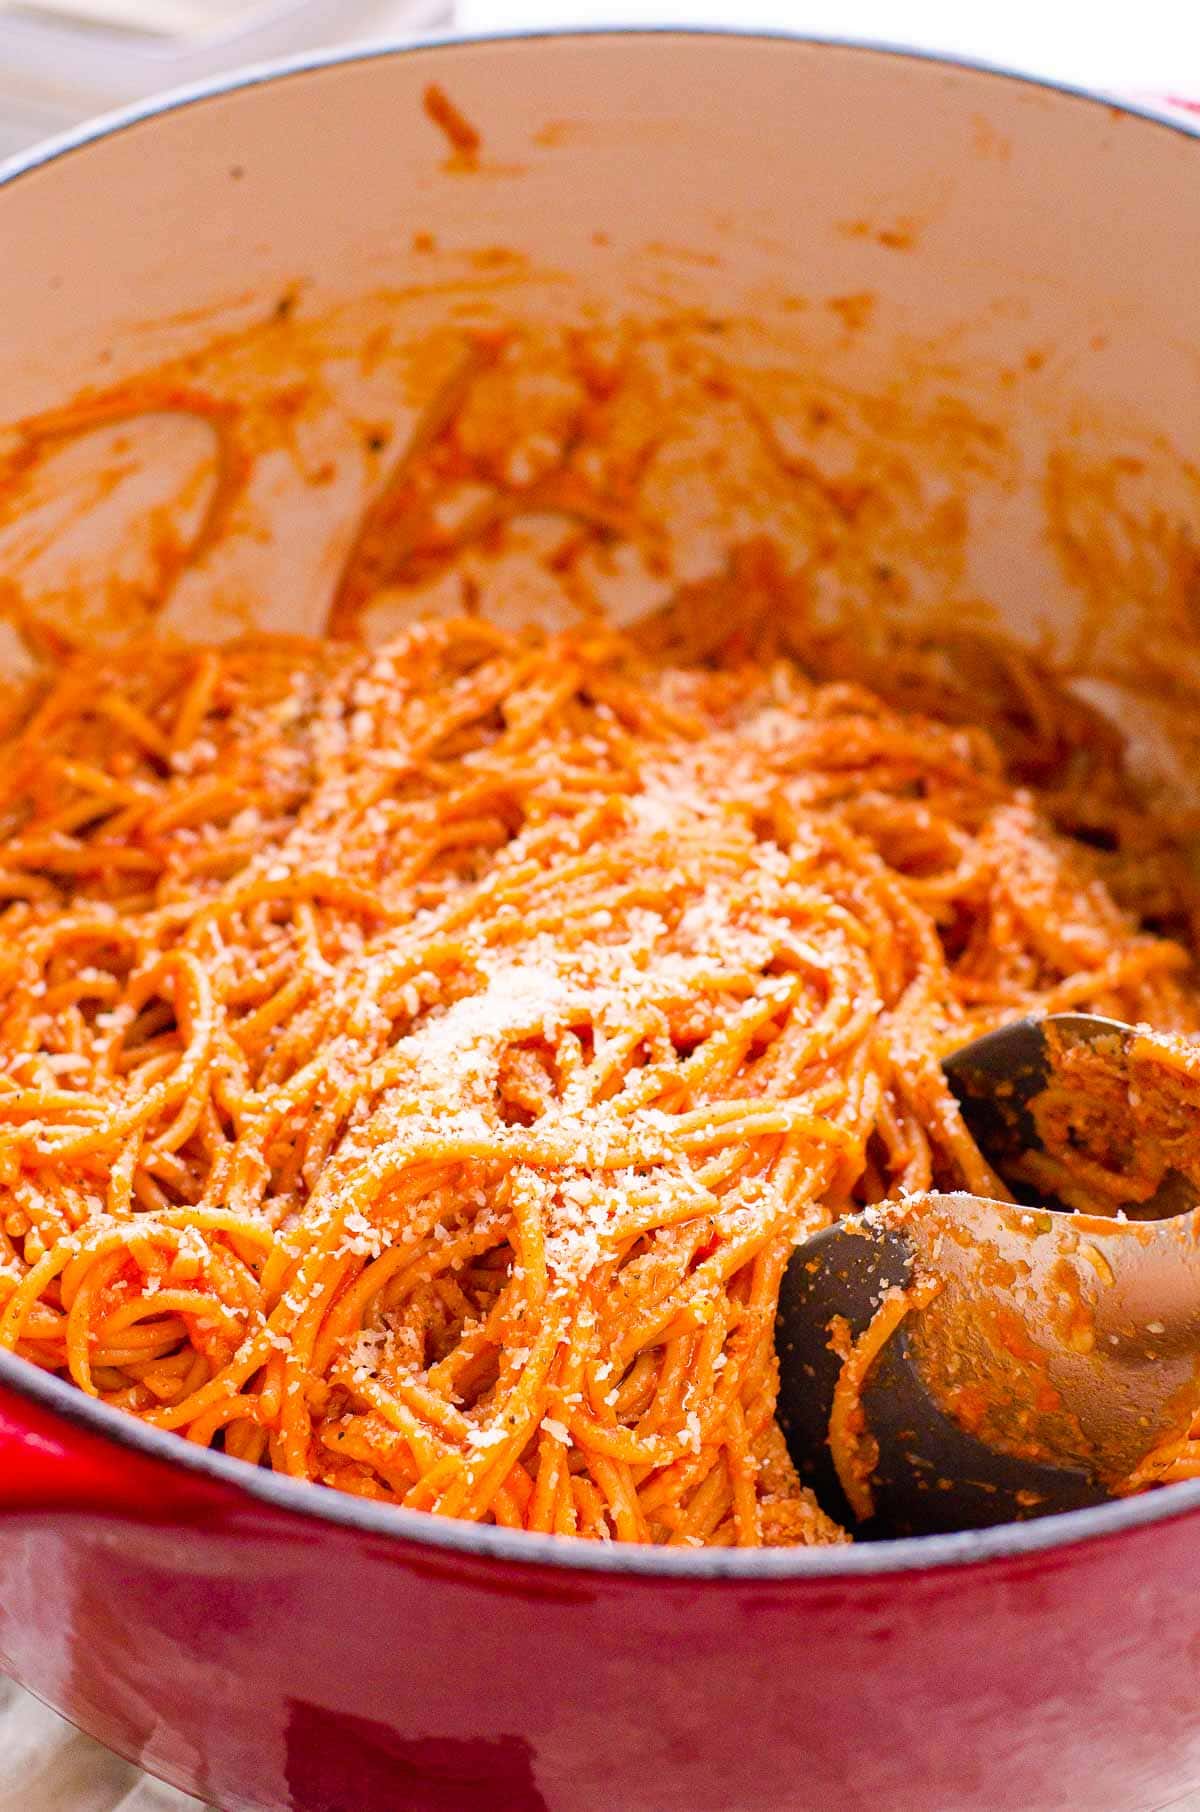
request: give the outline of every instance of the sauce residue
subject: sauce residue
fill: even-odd
[[[472,170],[477,169],[482,142],[481,133],[462,113],[439,84],[431,83],[425,89],[423,95],[423,108],[428,118],[444,134],[452,149],[449,167],[460,170]]]

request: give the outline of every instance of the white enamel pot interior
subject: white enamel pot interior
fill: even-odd
[[[1050,632],[1104,693],[1144,659],[1173,674],[1200,500],[1189,456],[1200,431],[1197,141],[1185,130],[1058,90],[926,58],[796,40],[668,32],[507,39],[332,61],[165,108],[26,168],[0,194],[5,323],[0,342],[0,408],[14,422],[263,321],[283,296],[301,321],[335,320],[319,353],[275,350],[270,383],[319,370],[321,396],[305,405],[305,443],[261,458],[219,545],[175,587],[165,624],[203,633],[255,620],[313,630],[323,623],[333,576],[380,466],[361,456],[361,421],[383,419],[401,436],[420,398],[421,378],[368,350],[383,321],[390,345],[417,347],[471,318],[569,323],[598,317],[750,324],[737,354],[772,390],[787,454],[833,481],[865,479],[878,503],[840,533],[855,559],[821,573],[820,535],[800,520],[787,531],[827,605],[848,582],[882,609],[933,607],[1001,621],[1026,638]],[[46,469],[40,495],[64,498],[73,531],[36,559],[0,515],[0,558],[41,603],[92,573],[104,581],[123,533],[112,511],[89,509],[79,467],[112,452],[102,437]],[[678,577],[703,577],[754,524],[695,483],[665,491]],[[428,84],[438,83],[483,136],[477,165],[456,155],[421,106]],[[203,435],[163,432],[144,449],[163,458],[158,502],[189,463],[212,457]],[[1153,676],[1125,706],[1159,768],[1181,767],[1157,734]],[[736,465],[747,428],[715,414],[715,435]]]

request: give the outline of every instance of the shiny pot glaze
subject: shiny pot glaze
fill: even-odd
[[[9,1358],[0,1358],[0,1664],[49,1703],[147,1769],[234,1812],[812,1812],[815,1807],[1130,1812],[1161,1805],[1200,1781],[1200,1603],[1186,1587],[1200,1563],[1200,1487],[982,1535],[819,1552],[657,1554],[575,1546],[399,1514],[271,1477],[148,1431]],[[0,195],[12,285],[0,371],[9,414],[24,414],[156,356],[189,332],[190,312],[303,275],[330,290],[403,275],[414,223],[488,237],[632,292],[636,276],[605,267],[600,248],[624,225],[658,258],[707,238],[725,248],[690,263],[674,301],[728,302],[742,253],[759,281],[781,264],[836,299],[889,284],[912,319],[953,336],[960,315],[993,362],[1050,342],[1111,415],[1137,401],[1154,430],[1181,442],[1200,430],[1191,337],[1197,304],[1197,144],[1185,131],[1009,77],[900,54],[730,35],[612,34],[396,50],[260,75],[33,157]],[[1027,628],[1039,599],[1070,609],[1069,585],[1039,529],[1014,517],[994,543],[974,528],[972,582],[1005,577],[1011,616]],[[418,96],[433,79],[486,124],[484,160],[472,183],[429,139]],[[1018,462],[1005,480],[1012,495],[1037,489]],[[724,219],[750,223],[731,251]]]
[[[1027,1808],[1152,1808],[1194,1777],[1200,1626],[1179,1586],[1200,1560],[1200,1517],[1084,1513],[1012,1531],[810,1557],[688,1556],[673,1567],[517,1559],[528,1543],[490,1531],[452,1530],[423,1541],[420,1518],[325,1503],[305,1487],[258,1477],[247,1490],[231,1463],[191,1454],[186,1467],[162,1458],[166,1438],[106,1440],[80,1418],[0,1387],[0,1660],[17,1678],[127,1758],[231,1812],[427,1812],[592,1812],[601,1806],[677,1812],[895,1805],[993,1810],[1000,1800]]]

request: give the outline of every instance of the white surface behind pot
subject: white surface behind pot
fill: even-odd
[[[146,1776],[64,1722],[36,1700],[0,1677],[0,1812],[200,1812],[200,1802]]]
[[[1056,79],[1129,92],[1132,88],[1200,93],[1200,13],[1177,0],[1143,0],[1139,6],[1092,6],[1080,0],[978,0],[906,0],[901,8],[892,0],[750,0],[736,10],[729,0],[457,0],[456,25],[466,33],[515,27],[548,28],[563,24],[732,24],[909,44],[943,53],[977,57]]]

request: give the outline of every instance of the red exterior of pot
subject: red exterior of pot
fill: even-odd
[[[1192,1515],[1010,1560],[869,1577],[718,1581],[608,1575],[464,1556],[275,1508],[234,1487],[117,1446],[9,1392],[0,1391],[0,1663],[52,1705],[128,1758],[230,1812],[769,1812],[877,1812],[877,1808],[1123,1812],[1160,1806],[1200,1779],[1200,1595],[1188,1589],[1200,1566],[1200,1517]]]

